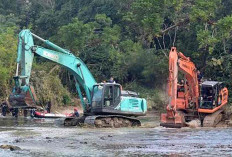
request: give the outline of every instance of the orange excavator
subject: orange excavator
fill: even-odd
[[[187,57],[182,53],[177,51],[175,47],[172,47],[169,54],[169,75],[168,84],[167,91],[168,89],[169,102],[166,109],[166,113],[161,114],[161,121],[160,125],[165,127],[176,128],[180,128],[186,126],[192,122],[190,121],[198,121],[202,127],[213,127],[217,125],[221,121],[223,114],[224,107],[228,101],[228,89],[224,86],[222,82],[214,81],[207,81],[201,82],[198,78],[198,72],[196,67],[194,63]],[[179,71],[183,73],[184,78],[178,84],[178,73]]]

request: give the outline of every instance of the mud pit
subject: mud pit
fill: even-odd
[[[196,128],[192,129],[188,128],[176,129],[168,129],[159,127],[159,117],[152,117],[142,118],[143,126],[139,128],[96,129],[92,128],[85,128],[71,127],[65,128],[54,124],[54,120],[33,119],[27,118],[20,118],[17,120],[10,117],[8,118],[0,118],[0,145],[11,145],[20,147],[21,150],[12,151],[8,149],[0,149],[0,157],[17,156],[21,156],[25,157],[30,156],[44,156],[48,157],[57,156],[176,156],[217,156],[221,155],[226,156],[232,156],[232,128]]]

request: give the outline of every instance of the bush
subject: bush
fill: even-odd
[[[71,103],[71,99],[68,95],[64,95],[63,98],[63,102],[62,100],[63,104],[65,104],[66,105]]]
[[[166,93],[165,87],[156,86],[155,88],[151,88],[143,86],[138,83],[134,82],[133,82],[125,85],[124,90],[130,90],[139,93],[139,97],[141,98],[145,98],[147,100],[148,110],[155,110],[160,112],[164,110],[168,101]]]

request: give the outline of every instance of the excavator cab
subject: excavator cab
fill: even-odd
[[[113,83],[102,83],[100,84],[94,85],[92,95],[92,107],[91,111],[94,112],[102,112],[100,113],[107,111],[105,110],[109,111],[117,107],[120,102],[121,98],[121,87],[119,84]]]
[[[213,81],[206,81],[201,84],[201,91],[200,104],[200,108],[203,109],[213,109],[221,104],[221,99],[222,95],[219,94],[221,90],[222,88],[223,90],[223,84],[221,82]]]
[[[146,100],[139,98],[138,99],[138,94],[136,92],[128,91],[121,90],[121,85],[116,83],[102,83],[94,85],[92,93],[91,114],[96,115],[100,115],[98,114],[105,115],[117,115],[138,116],[145,115],[147,110],[146,104]]]

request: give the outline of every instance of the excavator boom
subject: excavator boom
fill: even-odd
[[[91,94],[93,85],[97,83],[87,67],[80,58],[76,57],[68,51],[54,44],[47,40],[45,40],[38,36],[32,33],[28,30],[22,30],[19,35],[19,40],[17,56],[17,67],[15,79],[15,88],[10,96],[10,100],[11,104],[15,107],[22,107],[35,106],[36,104],[35,99],[35,95],[34,89],[30,86],[29,81],[31,74],[32,65],[34,54],[36,54],[51,61],[55,62],[67,68],[74,76],[78,94],[81,100],[84,111],[87,105],[84,102],[80,88],[80,84],[85,91],[87,99],[89,105],[91,102]],[[34,37],[40,40],[48,46],[54,49],[54,50],[47,49],[39,46],[34,45],[33,37]],[[26,100],[30,100],[34,100],[33,102]]]

